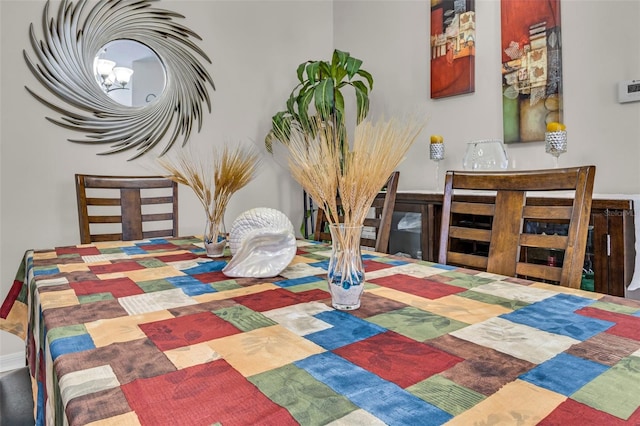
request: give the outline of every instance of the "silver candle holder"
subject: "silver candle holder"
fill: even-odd
[[[444,159],[444,143],[440,142],[438,143],[430,143],[430,159],[435,161],[439,161]]]
[[[444,159],[444,142],[431,142],[429,146],[430,150],[430,159],[436,162],[435,178],[436,186],[436,190],[440,190],[439,177],[439,162]]]
[[[550,154],[555,157],[555,167],[558,168],[558,157],[567,151],[567,133],[564,129],[559,131],[545,132],[545,152]]]

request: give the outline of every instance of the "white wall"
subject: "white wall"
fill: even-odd
[[[39,34],[44,1],[0,0],[0,88],[2,95],[0,99],[0,302],[6,296],[25,250],[79,243],[74,182],[74,173],[120,174],[151,174],[152,161],[143,157],[139,160],[127,161],[133,153],[97,156],[109,146],[89,146],[68,142],[67,138],[83,138],[83,134],[64,129],[46,121],[45,116],[60,117],[26,92],[25,85],[44,95],[46,91],[31,74],[22,57],[22,50],[31,51],[28,36],[29,24],[34,23]],[[212,93],[212,113],[205,116],[202,132],[194,135],[188,144],[207,145],[225,142],[256,143],[261,150],[273,114],[282,108],[296,81],[295,68],[305,60],[328,57],[333,50],[332,5],[331,1],[161,1],[153,5],[181,13],[187,18],[180,21],[203,37],[198,44],[214,62],[207,67],[218,89]],[[265,158],[257,178],[232,199],[226,215],[227,227],[242,211],[259,206],[277,208],[287,213],[293,221],[302,218],[302,191],[285,169]],[[205,222],[203,209],[187,187],[180,187],[180,233],[186,235],[202,234]],[[16,336],[0,332],[0,372],[9,361],[6,355],[24,351],[24,344]],[[50,10],[55,16],[59,2],[51,2]]]
[[[413,147],[401,168],[400,189],[435,189],[435,164],[428,159],[428,134],[437,132],[445,136],[446,158],[439,167],[442,174],[447,168],[460,168],[466,142],[486,138],[501,138],[500,33],[498,0],[477,0],[476,92],[472,94],[438,100],[429,100],[429,1],[329,1],[164,1],[153,4],[185,14],[184,23],[204,38],[199,44],[214,60],[209,69],[216,84],[212,114],[206,116],[202,133],[193,136],[190,144],[211,144],[229,140],[253,141],[261,147],[272,114],[281,108],[295,82],[295,68],[306,59],[328,58],[334,46],[364,60],[364,68],[373,73],[372,115],[418,112],[429,115],[430,121],[422,139]],[[0,0],[0,125],[0,299],[5,297],[25,249],[78,243],[73,173],[84,172],[111,174],[147,173],[149,160],[126,161],[129,155],[96,156],[101,147],[72,144],[66,138],[83,136],[48,123],[44,116],[58,116],[27,94],[23,86],[39,89],[38,83],[23,63],[22,49],[29,49],[28,26],[32,22],[39,26],[44,1]],[[597,164],[596,193],[640,194],[640,103],[619,105],[615,98],[617,80],[640,79],[640,50],[633,44],[640,39],[640,2],[623,0],[562,0],[565,123],[569,132],[569,151],[560,158],[560,165]],[[267,159],[257,180],[237,194],[227,212],[227,222],[249,207],[266,206],[281,209],[296,223],[302,212],[300,190],[286,171]],[[516,168],[545,168],[554,165],[541,142],[507,146]],[[188,189],[181,190],[180,229],[183,234],[201,234],[204,221],[203,211]],[[4,359],[23,350],[23,342],[7,333],[0,333],[0,371]],[[58,2],[51,2],[52,10],[57,10]]]
[[[428,136],[433,133],[442,134],[445,140],[445,160],[440,162],[440,180],[447,169],[461,168],[466,143],[477,139],[502,138],[500,23],[500,2],[496,0],[476,0],[477,41],[476,46],[476,93],[435,100],[430,100],[429,31],[430,2],[414,0],[365,1],[335,0],[334,8],[335,47],[347,51],[364,61],[363,67],[373,74],[375,81],[371,101],[373,114],[389,114],[399,111],[416,111],[427,114],[429,121],[423,137],[412,149],[401,167],[400,189],[435,189],[436,163],[428,159]],[[595,192],[606,194],[640,194],[640,102],[620,105],[617,101],[617,81],[629,79],[640,79],[640,51],[636,44],[640,37],[640,2],[636,0],[561,0],[564,81],[564,120],[568,130],[568,152],[559,157],[560,166],[591,164],[597,165]],[[544,152],[544,142],[507,144],[508,154],[518,169],[551,168],[555,159]]]

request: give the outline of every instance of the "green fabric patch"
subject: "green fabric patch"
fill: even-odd
[[[237,280],[232,279],[228,280],[218,281],[216,282],[208,284],[213,288],[220,292],[223,291],[235,289],[240,288],[241,286],[237,284]]]
[[[113,247],[103,248],[95,247],[97,248],[101,254],[122,254],[123,252],[123,248],[121,247]]]
[[[369,260],[374,261],[379,263],[388,264],[396,266],[398,263],[398,259],[394,258],[390,258],[385,256],[386,257],[373,257],[366,259]]]
[[[53,328],[47,332],[47,340],[51,343],[58,339],[63,338],[76,336],[88,334],[87,330],[83,324],[77,324],[73,325]]]
[[[572,395],[571,398],[577,401],[602,411],[606,412],[623,419],[628,419],[631,414],[640,406],[640,392],[629,392],[630,389],[639,389],[640,379],[640,357],[631,356],[623,359],[614,366],[587,384]]]
[[[597,301],[589,306],[591,307],[611,312],[618,313],[633,315],[637,313],[640,310],[636,307],[627,306],[606,302]]]
[[[157,279],[153,280],[143,281],[135,284],[142,289],[145,293],[149,293],[167,290],[174,289],[175,286],[165,279]]]
[[[173,239],[171,240],[171,244],[178,246],[184,245],[197,244],[202,244],[202,239],[201,239],[197,237],[192,237],[194,238],[179,238]]]
[[[341,418],[359,408],[343,396],[338,394],[326,385],[318,381],[305,371],[290,364],[280,368],[255,375],[247,378],[263,393],[274,402],[286,408],[301,425],[323,425]]]
[[[306,259],[310,259],[320,261],[328,261],[329,258],[326,255],[316,254],[312,252],[309,252],[304,254],[304,258]],[[326,248],[325,247],[322,251],[326,252]]]
[[[489,294],[483,293],[476,291],[468,291],[460,293],[456,295],[484,303],[498,305],[512,310],[516,310],[529,305],[527,302],[509,299]]]
[[[417,341],[423,341],[443,335],[468,326],[468,324],[438,315],[409,306],[401,309],[377,315],[367,318],[367,321],[371,322],[408,337]]]
[[[477,275],[470,275],[459,272],[451,271],[449,272],[445,272],[439,275],[448,277],[453,278],[446,284],[454,285],[465,288],[469,289],[490,283],[496,281],[495,279],[491,278],[481,277]]]
[[[214,314],[228,322],[244,332],[275,325],[278,323],[265,316],[242,305],[235,305],[233,306],[213,311]]]
[[[104,293],[97,293],[88,295],[84,295],[78,296],[78,300],[80,304],[90,303],[98,301],[109,300],[113,300],[114,298],[112,294],[113,293],[106,292]]]
[[[166,263],[154,258],[146,258],[148,259],[143,259],[137,260],[137,263],[145,267],[146,268],[154,268],[167,266],[167,264]]]
[[[455,416],[471,408],[486,398],[484,395],[462,386],[446,378],[439,375],[435,375],[406,389],[409,392],[429,403]]]
[[[327,280],[318,280],[313,282],[287,287],[287,290],[296,293],[317,289],[329,292]],[[326,296],[329,297],[329,294]]]
[[[82,257],[82,256],[76,253],[69,253],[65,254],[61,254],[56,257],[59,259],[76,259],[80,262],[83,262]]]

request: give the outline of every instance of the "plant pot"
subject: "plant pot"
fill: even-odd
[[[345,226],[341,224],[329,224],[332,240],[332,250],[328,270],[328,284],[333,308],[340,310],[354,310],[360,308],[360,301],[365,282],[365,273],[361,255],[360,240],[363,226]]]

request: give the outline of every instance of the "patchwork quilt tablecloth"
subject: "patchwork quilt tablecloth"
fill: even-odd
[[[24,336],[36,394],[37,424],[106,425],[314,425],[567,424],[596,425],[640,424],[640,305],[637,301],[364,251],[367,284],[360,309],[347,312],[332,309],[326,279],[330,246],[299,240],[297,257],[278,277],[270,279],[230,279],[221,272],[226,260],[207,258],[198,237],[115,243],[99,243],[28,252],[0,312],[0,329]]]

